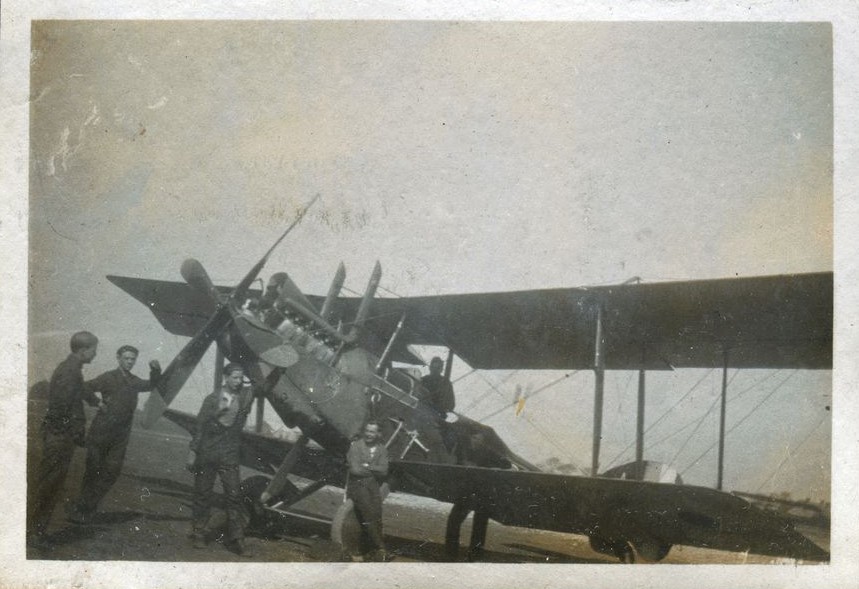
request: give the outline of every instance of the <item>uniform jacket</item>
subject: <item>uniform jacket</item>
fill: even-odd
[[[370,447],[365,443],[363,438],[352,442],[347,453],[347,459],[350,477],[364,478],[372,476],[378,480],[382,480],[387,476],[389,464],[387,449],[382,443],[377,443],[375,447],[375,452],[371,453]],[[363,466],[367,464],[370,466]]]
[[[212,393],[205,398],[197,417],[190,448],[196,452],[196,459],[198,463],[214,463],[230,466],[239,464],[241,441],[241,434],[248,417],[253,400],[253,395],[251,387],[244,387],[238,396],[239,409],[232,424],[227,426],[219,420],[221,413],[219,409],[220,389]]]
[[[109,442],[128,435],[137,405],[139,393],[149,391],[154,387],[161,375],[160,369],[150,369],[150,380],[145,380],[118,367],[113,370],[108,371],[85,383],[84,387],[88,394],[100,392],[102,396],[103,404],[90,426],[89,441],[97,443],[104,442]]]
[[[425,400],[439,412],[445,414],[453,410],[455,406],[455,398],[453,388],[451,382],[442,375],[436,375],[431,374],[424,376],[421,380],[421,384],[427,394]]]
[[[98,400],[92,393],[85,391],[82,373],[82,362],[76,355],[70,354],[64,361],[59,364],[53,373],[49,384],[48,401],[48,408],[43,424],[46,429],[55,434],[68,434],[74,436],[78,442],[82,442],[85,430],[86,420],[83,409],[82,401],[86,400],[89,404],[94,406],[98,405]]]

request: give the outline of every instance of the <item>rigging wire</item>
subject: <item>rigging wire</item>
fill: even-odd
[[[782,369],[778,369],[773,372],[771,372],[764,377],[756,381],[751,385],[744,389],[738,392],[733,396],[728,399],[729,403],[735,401],[749,391],[757,388],[775,375],[781,372]],[[713,407],[712,405],[700,418],[696,417],[685,425],[655,442],[650,445],[651,448],[656,447],[678,434],[692,426],[698,419],[702,419],[708,415]],[[717,396],[712,404],[714,405],[721,398]]]
[[[564,447],[554,440],[552,436],[536,423],[528,416],[523,414],[523,416],[528,424],[530,425],[547,441],[558,450],[575,462],[575,458],[569,453],[569,449]],[[575,371],[565,375],[541,387],[529,395],[529,398],[535,394],[547,389],[562,380],[572,375],[579,371]],[[515,405],[515,403],[511,405],[506,405],[498,411],[494,412],[490,417],[495,415]],[[503,397],[503,393],[495,387],[492,388]],[[491,386],[491,383],[485,377],[484,378]],[[489,417],[478,420],[485,421]]]
[[[575,457],[570,452],[569,448],[565,448],[554,440],[543,428],[533,421],[528,416],[523,414],[526,421],[552,445],[558,450],[565,455],[572,461],[575,462]]]
[[[513,371],[502,379],[498,384],[494,384],[484,373],[480,372],[477,373],[484,382],[485,382],[491,387],[480,398],[484,398],[491,392],[495,392],[503,399],[510,398],[498,388],[519,371]],[[481,419],[477,421],[485,421],[486,417]],[[510,405],[505,405],[504,408],[506,408]]]
[[[472,367],[469,371],[453,380],[450,384],[454,384],[464,379],[477,371],[477,369]]]
[[[813,428],[812,428],[799,444],[795,447],[793,451],[788,453],[776,467],[772,473],[755,491],[755,493],[760,493],[761,491],[778,473],[787,460],[797,455],[799,451],[817,430],[826,419],[829,416],[825,413]]]
[[[725,432],[725,437],[739,427],[744,422],[777,391],[795,375],[797,371],[796,369],[789,374],[779,383],[740,420]],[[689,470],[696,465],[698,461],[711,451],[713,448],[718,446],[719,442],[718,441],[712,444],[691,463],[681,472],[681,476],[685,474]]]
[[[694,429],[682,444],[669,462],[669,464],[675,464],[678,457],[681,454],[705,420],[711,413],[721,398],[721,395],[717,395],[706,412],[701,417],[698,421]],[[736,369],[726,384],[726,389],[733,381],[739,373],[739,369]]]
[[[678,400],[670,407],[655,421],[646,428],[645,427],[644,433],[648,432],[658,424],[695,390],[713,371],[712,367]],[[610,461],[606,467],[608,469],[631,448],[635,445],[635,441],[628,444]]]
[[[622,427],[617,427],[617,423],[623,412],[623,408],[624,400],[626,399],[628,390],[635,372],[629,371],[626,381],[622,388],[618,384],[617,379],[613,379],[618,398],[617,407],[613,415],[614,421],[612,425],[606,424],[605,427],[607,430],[618,429],[622,429]]]
[[[537,394],[545,390],[561,381],[566,379],[574,375],[580,371],[578,370],[574,370],[559,377],[530,393],[527,398],[532,398]],[[516,403],[514,400],[514,402],[503,406],[499,409],[480,419],[477,421],[485,421],[511,407],[515,407]]]
[[[534,428],[540,435],[554,447],[572,460],[576,459],[569,453],[569,449],[564,447],[553,439],[553,437],[540,426],[535,423],[529,416],[522,414],[528,424]],[[549,388],[561,380],[565,379],[579,371],[576,370],[550,382],[531,393],[529,398],[538,393]],[[478,375],[497,393],[503,398],[505,395],[482,373],[478,371]],[[500,410],[493,412],[490,416],[477,420],[483,422],[490,418],[515,405],[515,403],[510,405],[506,404]]]
[[[503,396],[503,394],[499,391],[490,383],[490,387],[483,393],[474,399],[463,411],[463,413],[467,412],[474,407],[480,402],[484,400],[494,390]],[[497,385],[499,387],[520,371],[514,370],[504,377]],[[478,373],[485,382],[487,380],[482,375],[482,373]],[[474,372],[476,368],[471,371]]]

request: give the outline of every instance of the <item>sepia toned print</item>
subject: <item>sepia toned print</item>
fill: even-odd
[[[67,356],[71,334],[84,329],[98,336],[100,354],[82,368],[84,384],[114,365],[113,350],[135,345],[142,362],[164,364],[133,425],[118,480],[86,519],[74,510],[86,468],[86,450],[73,450],[68,477],[45,529],[31,529],[27,559],[239,562],[730,563],[819,565],[830,562],[833,284],[833,126],[832,27],[825,23],[631,23],[400,21],[206,22],[37,21],[33,23],[31,77],[28,458],[31,491],[46,451],[41,423],[55,396],[50,372]],[[218,497],[204,531],[192,517],[198,456],[186,457],[197,434],[243,423],[240,464],[243,540],[236,531],[235,485]],[[237,362],[256,400],[237,421],[228,402],[204,416],[200,404],[222,385],[222,365]],[[372,420],[389,463],[384,472],[347,462],[347,452]],[[354,513],[357,476],[383,498],[381,519]],[[111,403],[104,395],[86,414],[91,424]]]

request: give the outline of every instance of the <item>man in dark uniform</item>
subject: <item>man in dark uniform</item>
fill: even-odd
[[[461,451],[461,448],[457,448],[458,437],[455,428],[446,421],[448,413],[454,410],[455,404],[455,397],[451,381],[443,373],[444,363],[440,357],[433,357],[430,363],[430,373],[421,379],[421,383],[425,395],[423,399],[437,414],[441,437],[448,451]]]
[[[96,511],[98,505],[119,477],[128,443],[139,393],[152,390],[161,376],[161,369],[157,360],[150,361],[150,380],[144,380],[131,373],[139,353],[136,347],[123,344],[116,353],[118,367],[100,375],[95,379],[85,383],[85,389],[91,393],[101,392],[102,404],[90,427],[86,442],[87,450],[86,467],[79,498],[74,509],[69,512],[69,519],[78,523],[87,523]]]
[[[206,544],[207,524],[212,504],[215,479],[219,477],[226,497],[227,533],[226,544],[229,549],[241,555],[248,555],[244,542],[244,532],[240,491],[239,466],[241,436],[253,399],[251,387],[243,387],[244,370],[240,364],[230,363],[223,369],[224,385],[205,398],[198,415],[188,458],[188,467],[195,475],[193,510],[193,530],[191,535],[195,548],[203,548]]]
[[[430,373],[421,379],[421,384],[427,396],[423,399],[438,412],[443,420],[447,413],[454,410],[455,406],[455,396],[451,382],[442,373],[444,366],[442,359],[438,357],[433,357],[430,363]]]
[[[346,496],[353,501],[355,515],[361,527],[362,543],[368,544],[375,559],[381,561],[387,560],[384,543],[382,527],[382,500],[380,486],[388,472],[388,457],[386,447],[380,443],[380,428],[378,423],[371,421],[364,426],[362,438],[353,441],[347,453],[348,473]]]
[[[84,445],[86,421],[82,401],[86,400],[91,406],[98,406],[99,400],[91,392],[85,391],[82,370],[82,366],[91,362],[97,354],[98,338],[90,332],[82,331],[74,334],[70,341],[71,354],[53,371],[48,390],[48,408],[42,424],[42,456],[36,477],[35,490],[29,512],[28,541],[32,546],[42,544],[56,503],[62,490],[75,447]]]

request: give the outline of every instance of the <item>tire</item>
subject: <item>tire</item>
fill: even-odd
[[[668,554],[672,545],[653,540],[645,540],[634,542],[627,542],[628,551],[631,552],[632,558],[629,562],[640,563],[654,563],[662,561]]]
[[[331,535],[331,540],[340,547],[341,555],[345,558],[360,553],[360,526],[354,514],[354,505],[351,499],[345,499],[345,501],[339,505],[332,520]]]
[[[271,515],[263,506],[259,500],[261,493],[265,490],[270,480],[267,476],[257,475],[248,478],[242,481],[240,489],[242,498],[242,503],[245,520],[245,527],[247,532],[257,535],[268,535],[271,531]]]
[[[589,542],[592,549],[599,553],[616,557],[622,563],[631,564],[635,563],[639,564],[659,562],[665,558],[673,545],[651,540],[629,541],[615,541],[595,536],[589,536]]]

